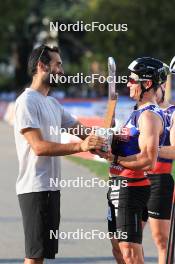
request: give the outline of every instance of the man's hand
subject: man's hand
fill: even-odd
[[[105,145],[105,139],[102,138],[98,136],[94,135],[89,135],[91,136],[88,136],[85,140],[80,143],[80,147],[82,152],[84,152],[92,150],[100,150],[102,147],[103,146]]]
[[[106,152],[99,150],[94,150],[90,151],[92,154],[97,155],[101,158],[103,158],[110,162],[112,162],[113,161],[115,156],[111,153],[111,151]]]

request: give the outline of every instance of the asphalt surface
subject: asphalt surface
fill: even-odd
[[[65,264],[63,263],[79,264],[89,263],[96,264],[111,264],[115,262],[112,256],[110,243],[108,239],[102,239],[107,229],[106,217],[107,213],[106,193],[108,189],[96,186],[92,188],[83,188],[72,187],[73,183],[69,182],[70,187],[63,187],[61,198],[61,225],[60,227],[61,237],[59,245],[59,253],[55,261],[47,260],[46,263],[55,263]],[[0,198],[0,264],[10,263],[23,263],[24,251],[24,241],[21,216],[15,191],[15,184],[18,172],[18,163],[15,150],[15,146],[13,132],[13,128],[0,121],[0,167],[1,171]],[[90,180],[95,176],[85,168],[71,162],[64,158],[62,161],[62,174],[63,184],[68,184],[68,179],[74,180],[83,176],[85,180]],[[149,227],[146,227],[144,234],[145,263],[157,264],[157,255],[156,250],[151,238]],[[90,237],[88,232],[92,232],[93,229],[96,234],[98,233],[101,239],[96,236],[92,239],[76,239],[78,235]],[[74,232],[74,239],[72,232]]]

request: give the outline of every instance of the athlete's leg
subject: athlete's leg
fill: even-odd
[[[108,231],[110,232],[110,238],[112,246],[112,252],[114,257],[116,261],[116,263],[121,264],[125,264],[124,260],[123,259],[121,251],[119,247],[118,241],[115,237],[114,239],[114,234],[116,230],[115,231],[116,224],[116,220],[114,210],[115,210],[113,205],[112,203],[108,203],[109,208],[108,211]],[[112,236],[111,234],[112,232],[113,234]]]
[[[113,238],[114,239],[111,239],[112,248],[112,252],[114,257],[116,261],[116,263],[121,264],[125,264],[124,259],[123,261],[123,257],[119,246],[118,240]]]
[[[112,252],[114,257],[116,261],[116,263],[121,264],[125,264],[124,260],[123,259],[122,254],[120,250],[117,238],[114,236],[116,231],[116,223],[115,208],[114,204],[109,198],[110,198],[110,194],[113,192],[113,188],[111,187],[108,192],[108,216],[107,215],[108,223],[108,230],[110,233],[110,238],[112,246]]]
[[[119,242],[119,246],[121,250],[123,257],[124,260],[126,264],[144,264],[144,260],[142,250],[142,245],[137,243],[125,242],[121,241],[123,242]]]
[[[158,256],[159,262],[157,263],[161,264],[165,264],[166,258],[166,250],[168,239],[169,228],[170,224],[170,220],[166,220],[156,219],[149,217],[150,229],[151,227],[152,236],[158,251]]]
[[[142,229],[143,231],[147,223],[148,219],[148,209],[146,205],[142,213]],[[143,259],[144,257],[144,250],[142,245],[142,249]]]
[[[35,259],[31,259],[25,258],[24,264],[43,264],[44,263],[44,259],[42,258]]]
[[[147,205],[148,207],[149,221],[153,239],[157,248],[158,252],[159,264],[164,264],[166,260],[166,251],[170,222],[169,218],[170,219],[172,203],[172,199],[174,184],[173,178],[172,178],[171,174],[158,174],[154,175],[149,175],[149,178],[151,182],[151,195]]]
[[[145,227],[147,223],[147,222],[142,221],[142,227],[143,231]],[[144,257],[144,250],[142,245],[142,249],[143,259]]]

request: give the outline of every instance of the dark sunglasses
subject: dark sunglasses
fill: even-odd
[[[132,84],[137,84],[143,81],[147,81],[149,79],[135,79],[131,77],[128,77],[128,82],[130,82]]]

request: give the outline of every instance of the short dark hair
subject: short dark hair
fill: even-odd
[[[28,72],[30,76],[33,76],[37,71],[37,63],[40,61],[47,65],[48,65],[51,59],[50,56],[49,52],[58,52],[56,53],[60,54],[60,50],[59,47],[52,47],[52,48],[46,45],[42,45],[34,49],[31,53],[29,57],[28,64]]]

